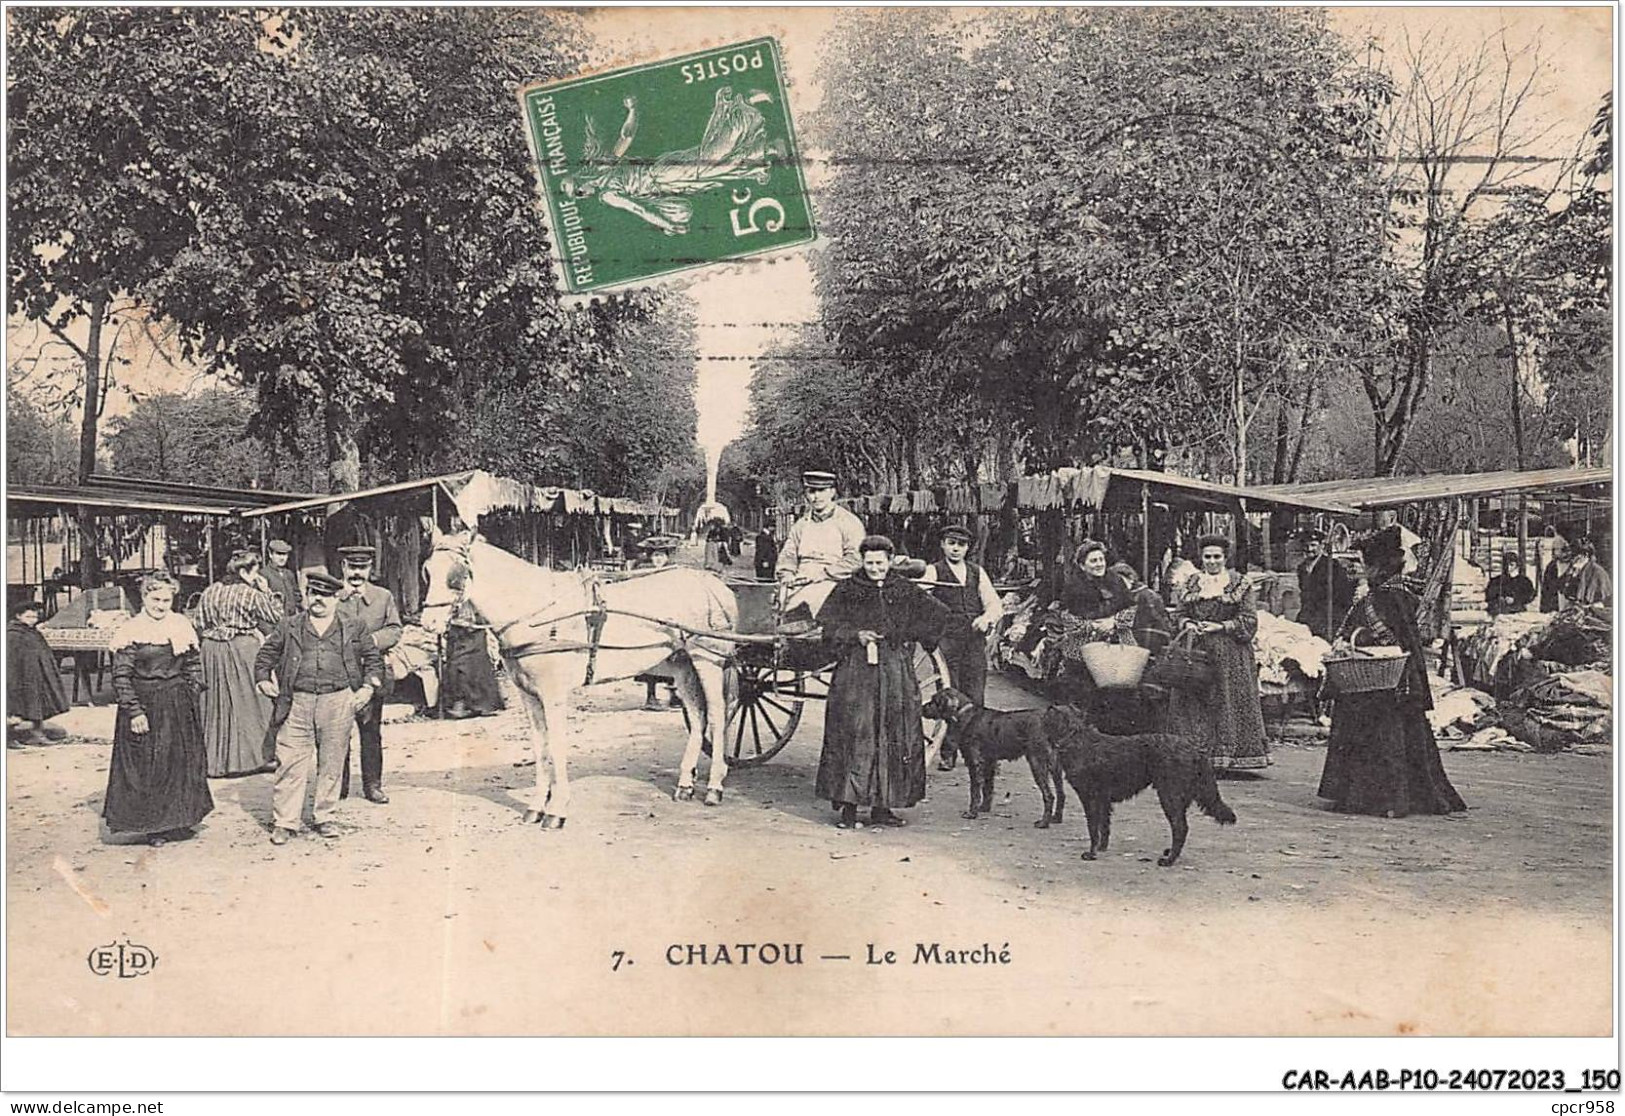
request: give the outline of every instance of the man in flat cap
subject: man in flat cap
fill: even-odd
[[[266,563],[261,572],[271,591],[280,598],[283,616],[297,615],[302,609],[302,603],[298,575],[289,565],[292,548],[284,539],[271,539],[267,545]]]
[[[940,532],[941,559],[929,566],[918,583],[949,609],[951,618],[939,646],[948,665],[951,684],[979,705],[984,702],[987,676],[987,639],[1004,614],[1001,602],[986,571],[966,558],[974,536],[962,525],[949,525]],[[958,750],[955,731],[951,726],[944,738],[939,758],[940,771],[954,768]]]
[[[358,545],[338,548],[344,567],[344,590],[339,601],[339,615],[356,623],[365,631],[380,654],[394,646],[401,638],[402,624],[396,601],[386,588],[372,583],[371,578],[376,551],[372,546]],[[383,751],[381,736],[381,715],[389,680],[386,673],[383,684],[373,694],[367,706],[356,713],[360,742],[360,758],[363,795],[370,803],[387,804],[389,799],[382,789]],[[340,797],[348,797],[350,764],[347,756],[344,766]]]
[[[361,624],[338,614],[338,595],[344,583],[323,571],[314,571],[307,578],[309,605],[305,611],[283,619],[260,647],[253,669],[258,691],[273,700],[271,723],[276,732],[277,773],[273,789],[272,844],[283,845],[300,831],[303,804],[315,759],[314,830],[322,838],[337,838],[343,833],[333,818],[355,718],[384,686],[383,656]]]
[[[860,518],[835,503],[835,474],[826,471],[808,470],[802,476],[808,511],[790,527],[781,548],[774,571],[779,582],[790,594],[786,618],[791,626],[799,622],[810,625],[837,581],[847,578],[863,566],[859,548],[867,532]]]
[[[1319,638],[1330,641],[1347,614],[1355,595],[1355,582],[1340,561],[1323,550],[1325,536],[1319,531],[1310,530],[1302,534],[1305,559],[1297,568],[1300,598],[1299,621],[1307,626]]]

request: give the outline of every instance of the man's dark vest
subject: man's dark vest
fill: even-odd
[[[962,586],[955,582],[945,560],[939,560],[934,566],[937,582],[931,588],[932,595],[956,617],[963,617],[963,627],[968,627],[969,621],[982,613],[983,609],[979,591],[981,576],[981,568],[968,560],[965,564],[967,582]]]

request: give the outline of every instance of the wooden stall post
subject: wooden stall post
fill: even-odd
[[[1149,489],[1148,482],[1142,480],[1140,484],[1141,546],[1141,578],[1147,584],[1151,583],[1149,524]]]

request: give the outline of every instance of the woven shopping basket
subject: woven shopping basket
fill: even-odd
[[[1083,663],[1097,687],[1103,689],[1133,688],[1139,685],[1150,657],[1150,652],[1142,647],[1102,642],[1087,643],[1078,650],[1078,657]]]
[[[1323,659],[1327,684],[1336,693],[1349,694],[1389,691],[1396,690],[1402,678],[1409,656],[1405,654],[1374,654],[1351,645],[1345,652],[1326,655]],[[1360,633],[1358,628],[1351,637],[1351,642]]]
[[[1206,650],[1196,647],[1194,630],[1186,629],[1175,637],[1151,662],[1146,674],[1147,680],[1169,688],[1190,690],[1207,688],[1213,683],[1215,673],[1210,654]]]

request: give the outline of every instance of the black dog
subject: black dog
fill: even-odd
[[[984,710],[963,693],[950,687],[937,692],[922,708],[922,714],[929,718],[948,721],[953,727],[969,773],[971,802],[962,816],[969,819],[990,812],[993,780],[998,761],[1025,757],[1044,801],[1044,813],[1035,826],[1042,829],[1062,822],[1065,802],[1064,777],[1050,731],[1045,722],[1046,710],[999,712]]]
[[[1157,861],[1160,866],[1171,866],[1180,855],[1188,834],[1187,811],[1192,802],[1221,825],[1234,824],[1237,815],[1221,798],[1211,763],[1190,738],[1169,734],[1114,736],[1100,732],[1075,710],[1053,707],[1047,711],[1047,735],[1055,741],[1060,764],[1079,797],[1089,828],[1090,850],[1082,858],[1092,860],[1109,846],[1112,804],[1130,799],[1148,786],[1154,786],[1171,829],[1172,844]]]

